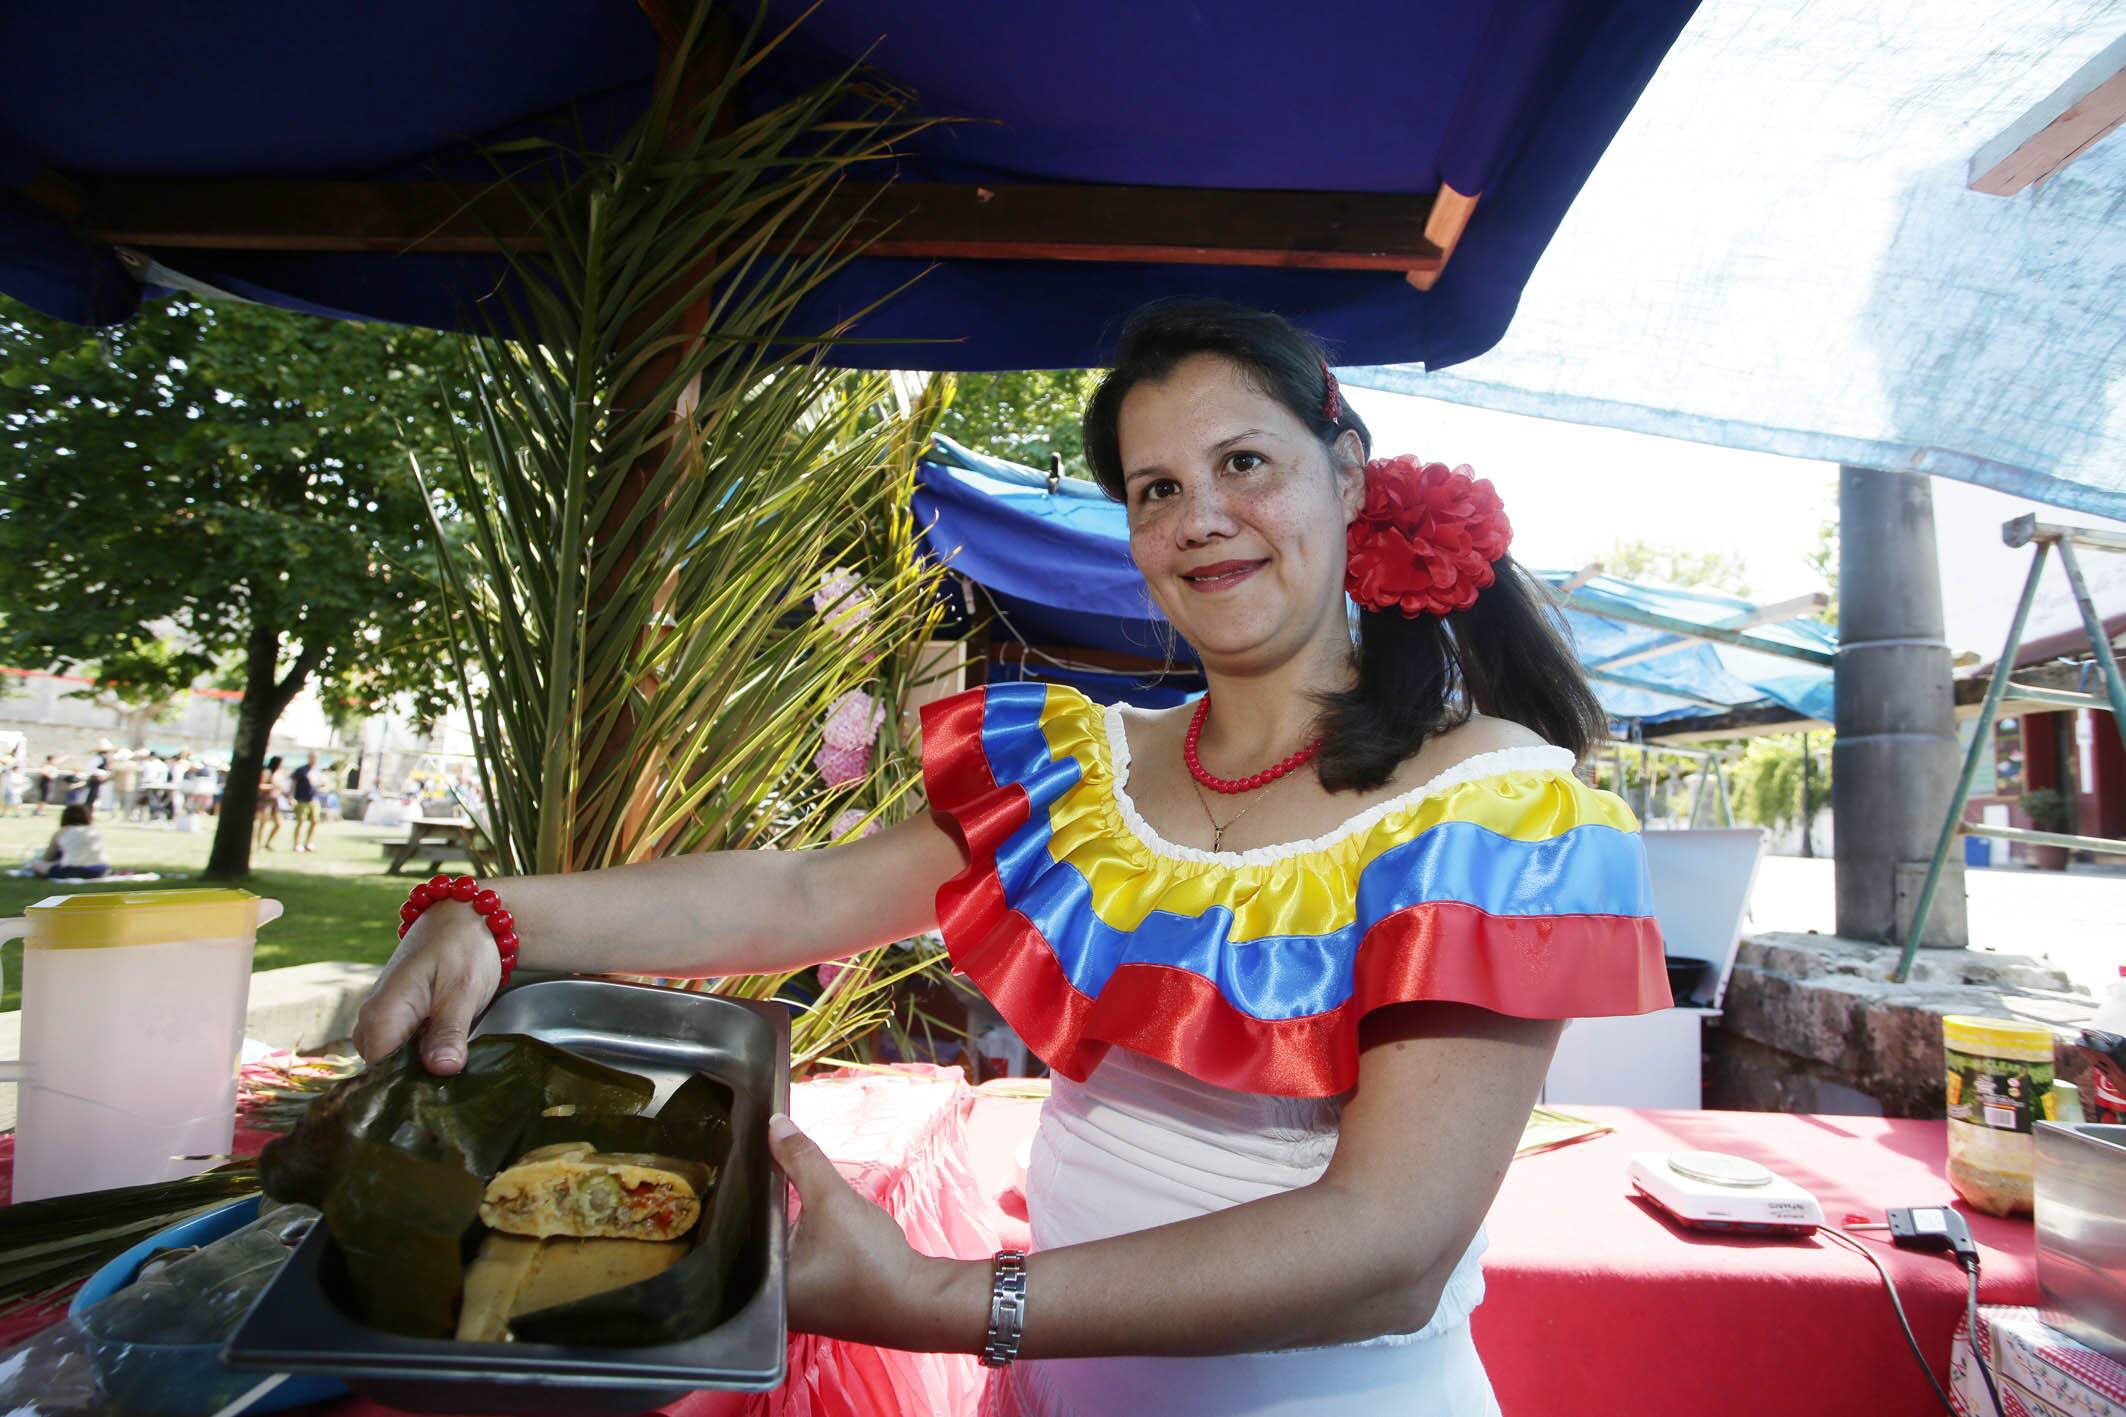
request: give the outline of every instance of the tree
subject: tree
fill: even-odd
[[[1064,475],[1089,479],[1080,424],[1082,413],[1102,373],[1097,370],[1037,370],[957,375],[955,394],[938,430],[968,447],[1046,471],[1053,452],[1062,454]]]
[[[327,697],[371,704],[412,693],[417,716],[437,714],[447,702],[448,631],[435,595],[432,516],[409,463],[409,451],[434,456],[451,441],[427,369],[441,357],[443,337],[425,331],[320,320],[255,306],[174,300],[144,309],[128,326],[93,333],[0,301],[0,573],[0,661],[24,664],[94,663],[113,691],[137,700],[186,688],[208,663],[233,661],[241,696],[231,767],[207,875],[227,879],[246,875],[258,780],[271,730],[295,695],[314,682]],[[185,652],[161,656],[144,650],[165,622]]]
[[[1740,556],[1717,548],[1688,549],[1659,546],[1641,539],[1621,539],[1598,558],[1606,574],[1626,580],[1645,580],[1678,587],[1701,587],[1741,597],[1748,596],[1748,584]]]
[[[70,692],[66,697],[84,700],[115,714],[126,747],[137,750],[145,746],[147,729],[172,717],[189,683],[212,667],[205,657],[159,637],[144,634],[133,643],[110,654],[105,659],[83,667],[93,686]]]
[[[1823,746],[1828,735],[1817,734],[1815,745],[1808,745],[1809,734],[1778,734],[1750,738],[1740,760],[1733,764],[1731,800],[1740,818],[1780,831],[1803,815],[1801,798],[1805,784],[1808,798],[1805,820],[1810,821],[1831,801],[1832,759]],[[1804,771],[1804,751],[1813,748],[1811,765]]]

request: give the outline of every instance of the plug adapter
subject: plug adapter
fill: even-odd
[[[1956,1211],[1947,1207],[1891,1208],[1887,1213],[1891,1238],[1900,1247],[1921,1250],[1951,1253],[1959,1264],[1968,1269],[1975,1269],[1979,1262],[1978,1249],[1965,1219]]]

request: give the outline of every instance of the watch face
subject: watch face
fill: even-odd
[[[1680,1176],[1709,1184],[1734,1188],[1748,1188],[1766,1185],[1775,1180],[1774,1173],[1756,1162],[1726,1154],[1698,1151],[1671,1153],[1666,1160],[1669,1168]]]

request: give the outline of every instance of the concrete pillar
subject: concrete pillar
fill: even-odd
[[[1833,793],[1837,931],[1842,938],[1901,943],[1952,797],[1962,761],[1956,736],[1950,655],[1945,639],[1930,484],[1925,475],[1841,467],[1839,617]],[[1923,946],[1959,948],[1968,943],[1961,844],[1953,851],[1930,915]]]

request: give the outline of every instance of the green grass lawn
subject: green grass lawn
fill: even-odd
[[[401,878],[384,875],[386,862],[378,847],[382,831],[333,819],[319,827],[316,853],[294,854],[288,849],[292,824],[283,823],[277,851],[253,851],[253,875],[241,885],[256,894],[281,901],[285,915],[259,932],[254,969],[267,969],[327,960],[382,963],[396,945],[397,912],[407,890],[425,874],[426,861],[411,862]],[[76,890],[150,890],[197,885],[211,846],[213,819],[199,818],[197,833],[174,832],[165,826],[99,820],[108,856],[116,870],[159,872],[161,881],[80,887]],[[57,826],[56,808],[41,817],[0,818],[0,871],[43,850]],[[0,917],[20,915],[25,907],[54,893],[52,882],[0,875]],[[21,943],[17,940],[0,949],[6,984],[0,1011],[20,1007]],[[392,829],[391,836],[403,839],[403,829]]]

